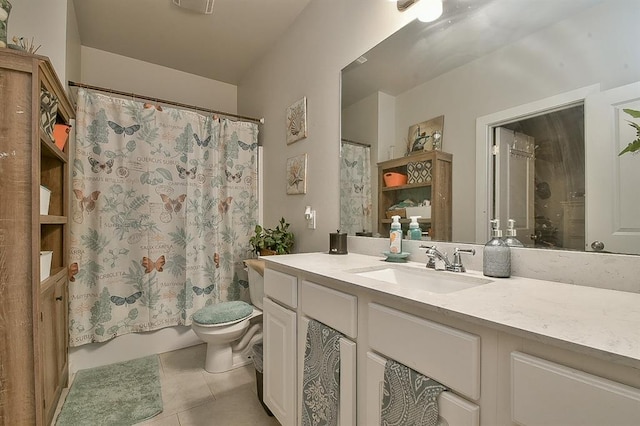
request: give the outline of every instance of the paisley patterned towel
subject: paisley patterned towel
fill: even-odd
[[[337,425],[340,394],[340,361],[339,340],[342,335],[338,332],[312,319],[308,327],[304,360],[302,426],[330,425]]]
[[[381,411],[381,425],[386,426],[398,425],[407,426],[436,426],[438,422],[438,409],[437,398],[441,392],[447,390],[443,385],[393,360],[388,360],[385,364],[383,397]]]

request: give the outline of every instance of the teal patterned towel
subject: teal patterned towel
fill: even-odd
[[[386,426],[436,426],[438,422],[438,408],[437,399],[440,393],[447,389],[443,385],[393,360],[388,360],[385,364],[383,397],[381,411],[381,425]]]
[[[302,426],[331,425],[337,425],[340,394],[340,361],[339,340],[342,335],[336,331],[315,320],[310,320],[306,338],[306,345],[304,361],[302,422]]]

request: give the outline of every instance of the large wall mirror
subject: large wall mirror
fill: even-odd
[[[640,155],[619,152],[640,137],[634,126],[639,125],[640,95],[640,8],[636,0],[444,0],[444,15],[433,23],[412,22],[342,69],[341,228],[351,234],[385,236],[379,226],[378,198],[379,194],[378,163],[407,156],[413,147],[409,128],[436,117],[445,116],[439,149],[452,155],[452,241],[483,244],[488,237],[489,219],[500,218],[503,230],[509,218],[515,220],[519,238],[528,247],[640,254]]]

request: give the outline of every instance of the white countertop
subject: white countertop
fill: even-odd
[[[264,257],[268,268],[279,269],[277,265],[297,269],[307,273],[340,281],[346,291],[352,286],[398,297],[405,300],[419,303],[429,309],[525,337],[531,338],[640,369],[640,294],[634,293],[517,277],[495,279],[490,283],[447,294],[430,293],[422,290],[403,288],[397,285],[347,272],[355,269],[385,266],[425,270],[424,264],[413,262],[401,264],[385,262],[379,257],[351,253],[347,255],[330,255],[326,253],[306,253]],[[477,271],[469,271],[460,275],[479,278],[487,278]],[[455,275],[459,273],[441,272]]]

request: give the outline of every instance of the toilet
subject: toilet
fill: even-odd
[[[205,370],[211,373],[221,373],[250,363],[251,348],[255,342],[262,339],[262,300],[264,293],[264,278],[249,265],[249,292],[252,305],[241,301],[224,302],[214,305],[205,307],[195,312],[193,316],[192,329],[201,340],[208,344],[205,363]]]

